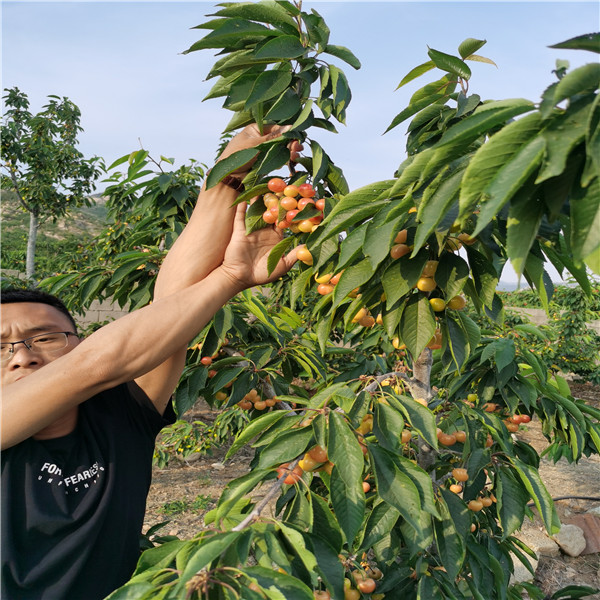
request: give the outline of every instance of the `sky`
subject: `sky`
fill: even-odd
[[[231,117],[218,98],[202,102],[215,80],[204,79],[216,59],[212,50],[181,54],[208,31],[193,29],[217,9],[215,2],[94,2],[14,1],[2,0],[2,88],[17,87],[28,95],[34,113],[42,108],[49,94],[69,97],[82,111],[80,149],[86,156],[101,156],[106,164],[143,146],[153,157],[166,156],[176,159],[176,167],[193,158],[210,166],[214,162],[220,134]],[[324,2],[304,0],[303,10],[315,9],[323,16],[331,31],[330,43],[349,47],[363,64],[359,71],[334,58],[330,61],[344,69],[353,94],[345,125],[339,125],[337,135],[319,130],[309,133],[344,171],[351,189],[390,177],[404,158],[405,125],[382,135],[395,116],[408,104],[411,95],[421,86],[437,78],[434,70],[396,91],[397,84],[413,67],[428,60],[428,47],[456,55],[458,46],[467,37],[488,40],[478,53],[492,59],[498,66],[471,62],[470,90],[485,99],[520,97],[536,101],[553,80],[556,59],[569,59],[572,68],[598,59],[589,52],[551,49],[547,46],[599,29],[599,6],[597,2],[487,2],[420,1],[410,2]]]

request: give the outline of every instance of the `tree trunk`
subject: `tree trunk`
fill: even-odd
[[[39,226],[37,213],[33,212],[30,212],[30,219],[26,258],[26,276],[28,280],[32,280],[35,272],[35,258],[37,235]]]

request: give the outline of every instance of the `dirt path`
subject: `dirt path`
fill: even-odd
[[[159,532],[163,535],[174,535],[182,539],[189,539],[204,528],[203,519],[205,513],[213,507],[227,482],[248,472],[252,453],[248,450],[243,450],[224,464],[225,450],[218,450],[211,456],[200,456],[190,464],[176,463],[166,469],[154,468],[153,481],[148,500],[145,529],[162,522],[169,521]],[[542,458],[540,466],[541,477],[553,498],[564,496],[581,496],[600,497],[600,455],[582,459],[576,466],[563,459],[556,464]],[[583,584],[600,587],[600,554],[596,553],[573,558],[563,555],[554,558],[541,557],[536,576],[536,583],[548,594],[568,584]],[[561,521],[600,505],[600,501],[567,499],[555,502]],[[547,445],[539,423],[535,420],[519,432],[519,437],[541,452]],[[600,408],[600,387],[587,385],[572,385],[573,394]],[[214,419],[215,414],[204,410],[198,417],[205,422]],[[588,597],[589,600],[600,600],[600,594]]]

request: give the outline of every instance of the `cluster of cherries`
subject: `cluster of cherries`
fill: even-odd
[[[269,192],[262,197],[267,210],[263,213],[262,217],[265,222],[283,230],[288,229],[293,233],[311,233],[323,219],[323,213],[326,201],[322,198],[315,201],[316,191],[311,184],[305,183],[298,185],[288,184],[282,178],[270,178],[268,185]],[[296,218],[308,205],[312,205],[319,213],[307,218]]]
[[[253,408],[257,410],[265,410],[266,408],[273,407],[277,403],[277,399],[275,397],[271,398],[262,398],[254,387],[248,392],[238,404],[239,407],[243,410],[249,410]]]

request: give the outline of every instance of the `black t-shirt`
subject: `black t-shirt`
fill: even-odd
[[[137,386],[131,382],[103,392],[80,405],[77,428],[65,437],[42,441],[30,438],[2,452],[2,600],[92,600],[104,598],[130,578],[139,557],[139,540],[151,478],[152,458],[156,436],[161,428],[174,420],[171,406],[162,417]]]

